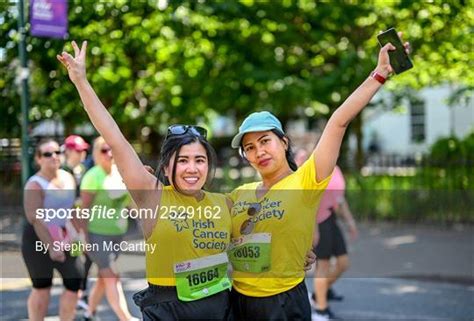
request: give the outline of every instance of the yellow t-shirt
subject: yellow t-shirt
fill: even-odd
[[[255,223],[252,233],[271,233],[271,266],[269,272],[257,273],[252,273],[237,271],[233,271],[233,286],[239,292],[247,296],[264,297],[281,293],[294,287],[304,279],[304,266],[306,253],[311,249],[313,232],[316,220],[317,209],[323,193],[329,182],[329,177],[318,183],[316,179],[314,156],[311,156],[298,170],[277,183],[259,200],[256,196],[256,190],[260,183],[258,182],[243,185],[232,192],[230,197],[234,203],[231,211],[232,221],[232,238],[241,236],[240,227],[249,218],[248,209],[251,204],[260,203],[261,207],[260,211],[252,217]]]
[[[225,195],[205,192],[205,197],[199,201],[195,198],[178,193],[171,186],[164,186],[162,193],[159,212],[156,224],[151,235],[145,243],[156,245],[154,252],[151,246],[146,246],[146,272],[148,282],[155,285],[172,286],[176,285],[173,269],[176,263],[216,254],[226,251],[230,241],[231,221]]]

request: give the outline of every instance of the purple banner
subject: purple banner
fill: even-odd
[[[31,35],[41,37],[64,38],[67,34],[68,19],[67,10],[67,0],[31,0],[30,7]]]

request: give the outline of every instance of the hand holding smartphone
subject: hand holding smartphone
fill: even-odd
[[[389,56],[390,60],[390,65],[392,66],[394,73],[398,74],[410,69],[414,67],[408,55],[405,51],[403,44],[396,31],[393,27],[377,35],[378,41],[381,47],[385,46],[387,43],[391,43],[397,49],[388,51]]]

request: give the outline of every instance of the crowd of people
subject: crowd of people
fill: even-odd
[[[64,145],[69,173],[61,168],[61,148],[57,142],[49,140],[38,143],[35,159],[40,169],[25,185],[25,210],[27,218],[23,240],[23,255],[33,283],[33,288],[27,304],[30,320],[42,320],[46,316],[54,267],[61,273],[66,290],[61,298],[59,315],[62,320],[72,320],[78,298],[86,299],[87,280],[86,275],[91,263],[98,266],[98,278],[89,294],[86,318],[93,318],[101,298],[105,295],[117,318],[121,320],[135,320],[128,310],[115,262],[119,253],[98,248],[85,254],[89,263],[84,264],[79,253],[53,248],[54,240],[74,242],[83,234],[82,243],[120,242],[128,224],[118,216],[91,220],[71,219],[42,221],[35,216],[36,209],[105,206],[119,210],[127,206],[135,206],[142,209],[158,209],[158,215],[138,217],[146,245],[146,279],[149,286],[132,297],[140,308],[143,320],[312,320],[328,320],[334,316],[327,304],[328,296],[338,297],[329,288],[348,266],[347,250],[333,213],[339,212],[346,219],[352,237],[357,237],[357,228],[343,195],[343,178],[336,164],[343,137],[349,123],[368,103],[392,71],[388,52],[394,48],[390,43],[381,48],[376,69],[344,102],[331,116],[314,150],[296,162],[292,144],[277,116],[265,111],[252,113],[242,123],[231,144],[259,174],[261,180],[240,186],[228,194],[209,192],[207,187],[215,168],[216,154],[207,139],[207,130],[197,125],[170,125],[161,148],[158,165],[154,174],[144,165],[94,91],[86,76],[86,41],[80,47],[73,41],[74,56],[66,52],[56,57],[66,67],[70,79],[75,86],[92,123],[101,136],[93,142],[94,167],[84,172],[85,152],[89,146],[78,136],[68,137]],[[314,260],[313,247],[320,260],[316,270],[315,294],[311,300],[305,284],[305,271]],[[117,193],[112,179],[115,165],[128,191]],[[33,247],[39,239],[45,246],[45,251],[39,252]],[[335,268],[330,268],[330,257],[336,257]],[[337,193],[325,193],[326,188],[331,188]],[[317,308],[312,314],[311,303]]]
[[[71,135],[66,138],[62,147],[54,139],[45,139],[38,142],[35,154],[35,161],[40,170],[27,181],[25,187],[24,206],[27,219],[24,228],[22,240],[22,254],[33,285],[28,301],[28,314],[30,320],[43,320],[47,313],[54,268],[62,275],[65,290],[60,299],[59,316],[61,320],[73,320],[76,313],[76,308],[81,308],[85,310],[84,316],[86,320],[92,318],[104,294],[119,320],[139,320],[132,317],[128,309],[120,281],[119,273],[111,269],[112,263],[117,259],[119,252],[106,251],[103,246],[96,246],[100,250],[85,252],[71,250],[68,246],[72,243],[81,241],[91,244],[102,244],[104,240],[118,241],[127,230],[127,222],[119,216],[103,219],[86,220],[76,216],[70,217],[57,216],[47,220],[38,219],[37,210],[42,208],[53,209],[87,208],[97,205],[119,208],[127,206],[129,202],[128,194],[124,188],[118,197],[109,195],[109,191],[117,191],[104,183],[108,180],[114,179],[114,165],[111,151],[103,138],[99,137],[94,140],[92,151],[92,160],[86,156],[90,146],[81,136]],[[88,296],[88,273],[93,264],[97,265],[98,277]],[[42,242],[44,251],[38,251],[37,242]]]

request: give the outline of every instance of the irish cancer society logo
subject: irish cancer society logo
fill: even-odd
[[[177,232],[181,232],[184,229],[189,229],[189,225],[188,216],[186,215],[184,219],[174,218],[170,218],[170,220],[173,224],[175,227]],[[175,216],[176,218],[176,215]]]

